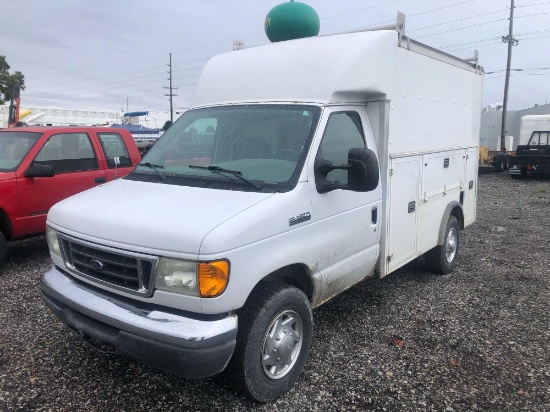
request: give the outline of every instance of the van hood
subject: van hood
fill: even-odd
[[[57,203],[49,211],[48,222],[70,234],[99,242],[105,240],[107,245],[129,246],[144,252],[148,251],[153,254],[167,252],[197,255],[203,238],[214,228],[244,210],[274,194],[210,189],[145,182],[131,181],[120,179],[83,192]]]

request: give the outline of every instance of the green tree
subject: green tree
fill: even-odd
[[[19,87],[21,90],[25,90],[24,76],[21,72],[15,71],[12,75],[9,72],[10,67],[6,60],[5,56],[0,55],[0,105],[1,105],[10,100],[12,96],[12,92],[15,87]]]
[[[169,120],[167,121],[166,121],[163,127],[163,130],[166,131],[167,131],[172,124],[173,123]]]

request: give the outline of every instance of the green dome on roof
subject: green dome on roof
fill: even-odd
[[[278,5],[271,9],[267,15],[265,21],[265,31],[268,38],[271,42],[276,42],[314,36],[318,35],[320,28],[320,21],[317,13],[312,7],[304,3],[296,2],[292,1]]]

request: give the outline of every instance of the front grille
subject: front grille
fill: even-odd
[[[66,266],[69,270],[96,282],[140,294],[148,294],[152,289],[153,270],[156,262],[156,258],[122,250],[110,248],[68,237],[62,236],[60,240]]]

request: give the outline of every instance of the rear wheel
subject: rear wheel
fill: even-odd
[[[291,285],[267,283],[260,286],[259,289],[243,309],[243,313],[240,317],[236,349],[224,374],[229,383],[239,391],[259,402],[269,402],[279,397],[292,387],[300,375],[310,350],[313,324],[309,301],[303,292]]]
[[[453,270],[456,264],[456,259],[458,255],[459,243],[459,226],[458,221],[455,216],[451,215],[448,220],[443,244],[435,247],[426,254],[426,263],[428,267],[432,272],[440,274],[448,274]]]
[[[503,153],[499,153],[495,155],[493,159],[493,163],[495,170],[495,172],[503,172],[501,171],[505,170],[505,155],[501,154]]]
[[[2,232],[0,232],[0,267],[3,265],[6,259],[7,253],[7,242]]]

